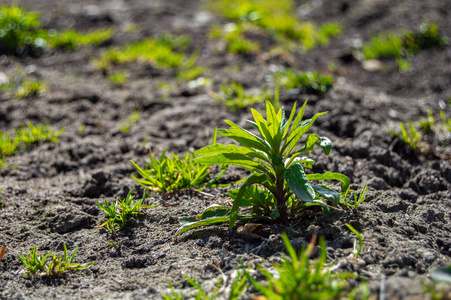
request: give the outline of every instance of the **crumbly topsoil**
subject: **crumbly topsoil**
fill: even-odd
[[[280,103],[289,109],[296,100],[300,105],[308,97],[307,117],[321,111],[330,111],[315,123],[312,131],[331,138],[334,146],[329,156],[314,150],[314,172],[342,172],[350,178],[353,189],[360,190],[367,184],[369,197],[355,213],[339,205],[328,214],[315,212],[305,215],[290,226],[264,224],[254,232],[261,238],[242,236],[225,225],[191,231],[174,243],[174,235],[178,228],[178,217],[197,214],[210,204],[228,202],[227,188],[206,190],[212,197],[194,193],[177,195],[165,200],[158,195],[151,197],[151,203],[160,206],[148,210],[120,233],[117,239],[128,238],[119,257],[107,242],[113,237],[103,228],[94,228],[106,219],[95,202],[125,197],[130,189],[139,197],[143,191],[129,175],[136,173],[129,159],[143,165],[148,158],[148,146],[158,156],[164,148],[177,153],[184,153],[204,146],[215,127],[225,127],[224,118],[242,124],[252,116],[249,111],[231,112],[208,95],[207,89],[218,90],[223,80],[234,79],[244,83],[246,88],[257,88],[266,84],[265,76],[271,74],[272,65],[283,63],[279,58],[268,59],[265,53],[242,56],[216,52],[217,42],[208,40],[207,33],[213,22],[225,22],[202,9],[203,1],[186,0],[154,1],[68,1],[32,0],[20,2],[25,8],[42,11],[42,23],[45,28],[63,29],[72,25],[81,32],[111,26],[119,29],[109,44],[98,47],[83,47],[74,52],[46,51],[38,56],[12,57],[0,56],[1,72],[11,72],[18,67],[36,66],[33,76],[50,82],[50,89],[43,96],[26,99],[0,99],[0,129],[9,131],[27,122],[39,123],[50,122],[55,128],[66,127],[59,144],[40,143],[19,153],[8,160],[14,166],[0,172],[0,187],[4,205],[0,210],[0,246],[6,245],[6,255],[0,263],[0,299],[87,298],[159,298],[160,293],[167,293],[170,281],[176,289],[189,287],[182,273],[212,283],[221,276],[218,267],[227,275],[242,262],[246,265],[269,264],[277,260],[283,248],[279,233],[287,231],[292,242],[298,249],[309,242],[315,230],[327,239],[329,259],[345,270],[352,271],[368,281],[371,292],[376,295],[382,291],[387,299],[407,299],[421,294],[421,287],[431,269],[451,264],[451,168],[450,133],[442,130],[428,143],[430,150],[417,154],[389,133],[388,129],[399,130],[399,123],[424,118],[430,109],[438,122],[440,108],[451,95],[451,48],[447,46],[423,51],[414,56],[411,71],[400,73],[394,60],[383,61],[386,69],[373,72],[364,69],[358,61],[350,59],[351,47],[358,39],[367,41],[371,33],[383,30],[415,30],[423,18],[436,22],[444,35],[451,37],[451,6],[448,0],[401,1],[375,0],[326,0],[303,18],[319,23],[335,19],[343,24],[346,32],[326,47],[295,55],[291,66],[303,70],[325,71],[330,63],[335,64],[335,85],[323,97],[282,91]],[[106,48],[149,37],[166,31],[192,36],[194,46],[202,50],[198,63],[211,69],[212,86],[191,89],[184,83],[175,83],[174,73],[138,64],[127,64],[130,75],[127,86],[115,88],[102,72],[95,69],[89,61]],[[70,250],[78,247],[76,262],[98,262],[89,269],[63,275],[55,279],[43,277],[28,279],[18,275],[22,267],[17,255],[27,253],[35,244],[41,253],[62,251],[64,242]],[[349,259],[355,237],[344,224],[349,223],[363,235],[364,247],[359,260]],[[140,119],[127,134],[121,134],[121,122],[135,110],[143,111]],[[230,182],[246,175],[243,170],[233,169],[224,178]],[[157,88],[159,82],[173,83],[174,88],[167,93]],[[127,23],[137,24],[139,30],[131,33],[124,32]],[[445,110],[450,117],[449,103]]]

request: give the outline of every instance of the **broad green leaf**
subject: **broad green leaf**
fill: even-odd
[[[276,135],[280,129],[280,124],[278,120],[277,115],[273,106],[270,101],[266,101],[266,111],[267,125],[272,137],[275,138]]]
[[[299,153],[313,150],[314,145],[319,141],[319,146],[324,149],[325,154],[327,155],[330,153],[331,147],[331,140],[325,137],[319,137],[318,135],[314,134],[310,134],[307,138],[307,139],[304,146],[295,153]]]
[[[267,176],[263,174],[253,173],[255,174],[252,174],[245,180],[240,188],[236,198],[235,197],[230,215],[229,227],[230,231],[233,227],[236,221],[237,220],[239,207],[241,206],[241,201],[242,197],[246,190],[249,185],[263,182],[267,180]]]
[[[308,174],[307,177],[308,180],[321,180],[319,181],[328,180],[336,180],[341,182],[341,188],[343,192],[347,190],[350,184],[350,180],[344,175],[339,173],[327,172],[323,174]]]
[[[297,164],[302,164],[307,168],[311,169],[313,164],[316,162],[314,160],[307,157],[295,157],[291,159],[287,159],[285,163],[285,167],[289,167],[293,164],[299,163]]]
[[[302,165],[298,164],[294,164],[289,168],[285,169],[284,176],[288,185],[293,192],[296,196],[298,198],[304,202],[312,202],[315,198],[315,193],[309,182],[303,169]]]
[[[248,120],[246,121],[251,124],[259,131],[262,136],[268,143],[271,147],[271,149],[274,149],[275,146],[273,138],[270,133],[268,129],[265,121],[261,122],[255,122]]]
[[[340,193],[334,190],[323,185],[312,185],[312,187],[316,193],[318,193],[320,197],[324,198],[324,199],[333,201],[334,205],[336,205],[339,203],[340,199]]]
[[[313,202],[309,203],[305,203],[304,205],[305,207],[314,206],[321,206],[322,210],[327,213],[330,212],[330,208],[329,207],[324,201],[320,200],[313,200]]]

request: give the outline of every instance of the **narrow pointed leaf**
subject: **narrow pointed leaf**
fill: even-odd
[[[344,193],[350,185],[350,180],[344,175],[339,173],[327,172],[326,173],[320,174],[308,174],[307,176],[308,180],[321,180],[319,181],[328,180],[336,180],[341,182],[341,188]]]

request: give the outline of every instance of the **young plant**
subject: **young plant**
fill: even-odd
[[[250,283],[258,292],[262,294],[259,299],[283,300],[288,299],[355,299],[360,292],[360,299],[368,299],[367,291],[364,289],[360,291],[357,288],[352,288],[346,279],[356,277],[351,273],[331,273],[326,266],[327,258],[326,244],[323,238],[320,239],[320,254],[318,260],[314,262],[309,261],[314,249],[316,235],[312,240],[309,246],[298,253],[294,249],[285,233],[283,233],[282,238],[289,256],[283,254],[281,264],[274,265],[278,274],[273,274],[262,267],[259,267],[260,272],[267,278],[267,285],[263,284],[255,279],[246,271],[246,276]]]
[[[35,126],[31,123],[28,123],[27,126],[23,125],[23,126],[15,130],[16,138],[27,146],[40,141],[54,142],[55,143],[59,141],[59,137],[64,131],[64,127],[60,128],[55,134],[54,130],[50,126],[50,124],[46,123]]]
[[[359,242],[359,246],[357,246],[357,243],[355,239],[354,241],[354,245],[353,249],[355,254],[355,258],[357,259],[361,252],[363,247],[363,239],[360,233],[353,227],[350,224],[346,223],[345,225],[347,226],[349,230],[353,232],[353,233],[357,235]]]
[[[72,29],[70,29],[62,32],[56,33],[49,32],[47,40],[48,45],[53,48],[58,48],[63,49],[67,51],[73,51],[81,46],[86,45],[100,45],[109,39],[115,32],[111,29],[102,29],[94,31],[90,33],[84,34],[78,32]]]
[[[223,96],[217,94],[212,91],[208,91],[211,97],[227,106],[231,111],[236,111],[244,109],[249,107],[257,103],[262,102],[270,97],[270,93],[266,90],[262,90],[260,93],[256,94],[252,93],[248,93],[244,90],[243,85],[235,81],[229,83],[231,84],[225,83],[222,84],[221,89]]]
[[[132,126],[138,122],[141,116],[141,112],[139,111],[134,111],[133,113],[126,118],[125,122],[121,122],[121,132],[124,134],[129,132]]]
[[[239,299],[242,294],[244,293],[248,286],[246,278],[243,271],[239,271],[234,279],[231,284],[230,288],[230,292],[225,295],[219,294],[224,282],[223,280],[220,280],[212,292],[208,292],[204,289],[199,281],[191,278],[186,275],[184,277],[192,287],[196,288],[197,292],[195,299],[206,300],[213,300],[218,298],[222,299],[235,300]],[[170,300],[179,300],[184,299],[182,293],[178,294],[175,291],[171,283],[170,282],[171,294],[169,295],[162,295],[163,299]]]
[[[367,185],[365,185],[365,186],[358,198],[356,192],[353,193],[354,201],[353,205],[349,200],[352,198],[351,194],[348,201],[347,196],[349,192],[349,187],[343,195],[340,195],[340,199],[343,205],[347,206],[347,207],[351,208],[355,211],[357,211],[358,206],[364,201],[370,197],[368,196],[365,197],[365,193],[367,188]]]
[[[166,148],[158,160],[150,149],[150,161],[147,162],[144,169],[140,168],[135,162],[131,162],[138,172],[142,179],[136,177],[132,174],[132,178],[138,182],[142,186],[153,192],[166,194],[172,191],[182,191],[211,186],[222,177],[226,170],[226,167],[222,167],[222,171],[213,179],[207,181],[208,176],[211,175],[211,167],[202,165],[194,161],[194,155],[189,152],[185,154],[184,158],[173,153],[172,156],[166,157]],[[213,145],[216,141],[216,130],[213,139]]]
[[[2,49],[13,53],[23,47],[33,46],[39,35],[38,30],[40,24],[38,12],[28,12],[24,9],[22,9],[17,6],[2,6],[0,9],[0,50]]]
[[[108,220],[96,227],[102,227],[106,225],[109,231],[114,232],[121,230],[130,222],[132,216],[142,214],[141,209],[146,208],[153,208],[158,205],[148,206],[146,202],[146,195],[144,192],[143,197],[140,201],[136,201],[134,196],[132,196],[130,191],[125,199],[118,199],[115,203],[110,205],[106,199],[104,200],[104,204],[97,202],[98,206],[108,215]]]
[[[446,116],[445,111],[441,110],[443,111],[440,111],[440,115],[442,120],[442,123],[446,131],[451,132],[451,119],[448,119]]]
[[[97,262],[93,262],[86,264],[74,263],[74,259],[78,248],[75,248],[71,256],[68,256],[66,244],[63,244],[64,248],[64,254],[61,258],[61,254],[55,255],[54,254],[46,270],[46,274],[50,276],[56,276],[65,272],[71,271],[72,272],[83,269],[88,268],[95,264]]]
[[[129,75],[128,71],[124,70],[125,71],[113,72],[109,73],[107,76],[108,80],[116,86],[118,87],[122,87],[126,82]]]
[[[189,38],[185,36],[176,36],[165,34],[153,39],[149,39],[131,44],[128,44],[121,48],[114,48],[102,53],[99,59],[95,60],[95,63],[99,69],[105,69],[113,64],[122,64],[132,62],[148,63],[162,69],[171,69],[179,67],[184,63],[185,55],[176,49],[185,49],[189,44]]]
[[[220,222],[228,221],[231,230],[237,219],[243,218],[239,215],[239,208],[243,206],[250,206],[254,208],[254,217],[270,218],[278,222],[285,222],[290,217],[311,206],[320,206],[325,212],[329,211],[327,200],[335,205],[340,201],[340,193],[322,184],[318,185],[312,184],[310,180],[337,180],[341,182],[341,188],[343,192],[347,190],[350,182],[344,174],[328,172],[321,174],[307,174],[304,168],[311,168],[314,161],[300,154],[312,151],[317,143],[328,155],[331,149],[331,141],[327,138],[312,134],[308,135],[303,146],[299,148],[296,147],[304,135],[311,127],[316,119],[327,112],[317,113],[310,119],[302,121],[302,119],[307,102],[305,102],[300,111],[296,115],[296,103],[288,119],[285,118],[285,113],[283,107],[276,113],[271,102],[266,101],[266,121],[257,110],[251,109],[255,121],[247,121],[259,131],[260,137],[228,120],[224,121],[230,125],[230,129],[220,129],[219,133],[238,142],[242,146],[215,144],[207,146],[195,152],[196,162],[206,165],[224,164],[229,165],[234,165],[248,169],[251,173],[249,177],[245,178],[241,187],[228,193],[234,200],[230,215],[215,217],[190,224],[186,224],[179,230],[177,234],[198,226]]]
[[[48,83],[37,80],[32,80],[28,79],[23,75],[19,73],[18,75],[12,78],[7,82],[0,85],[0,90],[7,92],[10,96],[15,98],[20,99],[32,97],[37,96],[45,92],[48,87]]]
[[[288,89],[299,89],[304,91],[308,93],[314,93],[312,94],[322,95],[332,88],[334,81],[333,75],[324,75],[317,72],[310,71],[308,72],[299,72],[293,69],[288,69],[280,72],[278,76],[281,84]]]
[[[409,132],[407,131],[406,126],[405,124],[401,122],[400,124],[401,128],[401,134],[392,130],[389,130],[389,134],[390,133],[402,141],[416,151],[417,150],[419,149],[419,145],[421,138],[421,133],[417,131],[411,121],[409,120],[408,122]]]
[[[47,265],[47,258],[53,253],[50,252],[44,256],[38,253],[35,246],[29,251],[30,255],[29,256],[23,255],[18,255],[19,259],[26,268],[27,272],[23,276],[34,275],[44,275],[55,276],[68,271],[74,271],[87,268],[95,264],[95,262],[87,264],[73,263],[77,249],[75,248],[70,258],[67,253],[67,248],[64,243],[64,254],[62,258],[60,254],[58,255],[53,255],[51,260]]]

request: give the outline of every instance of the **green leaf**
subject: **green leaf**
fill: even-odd
[[[319,181],[328,180],[336,180],[341,182],[341,186],[342,192],[345,192],[348,188],[350,184],[350,180],[344,175],[339,173],[327,172],[326,173],[320,174],[308,174],[307,177],[308,180],[321,180]]]
[[[228,153],[219,153],[213,155],[205,156],[196,158],[195,161],[200,164],[210,165],[221,164],[226,164],[240,166],[247,168],[254,171],[259,170],[260,164],[247,156],[242,154]]]
[[[209,156],[217,154],[230,153],[246,155],[264,160],[269,162],[268,158],[262,153],[245,147],[240,147],[235,145],[231,145],[213,144],[215,145],[210,145],[200,149],[193,153],[197,156]],[[195,158],[194,161],[198,161]]]
[[[302,164],[307,168],[311,169],[313,164],[316,162],[314,160],[307,157],[296,157],[292,159],[288,159],[285,161],[286,167],[290,167],[293,164]],[[291,162],[289,161],[291,160]]]
[[[333,201],[334,205],[336,205],[339,203],[340,199],[340,193],[334,190],[323,185],[312,185],[312,187],[316,193],[318,193],[320,197],[324,198],[324,199]]]
[[[215,204],[213,204],[205,209],[202,213],[191,217],[181,217],[180,216],[179,221],[181,224],[185,224],[195,222],[209,218],[226,216],[228,213],[229,209],[226,207],[221,205]]]
[[[285,170],[284,175],[288,185],[293,192],[296,196],[296,197],[305,202],[312,202],[315,197],[315,192],[311,186],[307,178],[302,165],[298,164],[294,164],[289,168]]]
[[[243,146],[251,148],[260,150],[266,153],[271,153],[271,149],[269,144],[264,140],[248,131],[229,120],[225,120],[226,123],[230,125],[231,128],[227,130],[223,129],[217,131],[222,135],[233,139]]]
[[[241,200],[246,190],[249,185],[263,182],[267,180],[267,176],[263,174],[254,173],[249,176],[243,183],[239,190],[238,194],[233,203],[232,209],[230,214],[229,229],[231,230],[233,227],[237,219],[238,215],[238,210],[241,205]]]
[[[329,206],[323,201],[321,200],[313,200],[313,202],[309,203],[305,203],[304,205],[305,207],[316,206],[321,206],[322,210],[327,213],[330,212]]]
[[[327,155],[330,153],[331,147],[331,140],[325,137],[319,137],[318,135],[314,134],[310,134],[307,138],[305,145],[299,150],[295,152],[297,153],[314,150],[313,149],[314,145],[319,141],[319,146],[324,149],[325,154]]]
[[[202,220],[189,223],[187,223],[178,229],[175,235],[175,237],[189,230],[197,227],[211,225],[219,223],[227,222],[231,219],[230,218],[229,216],[224,216],[222,217],[218,217],[210,218]]]

